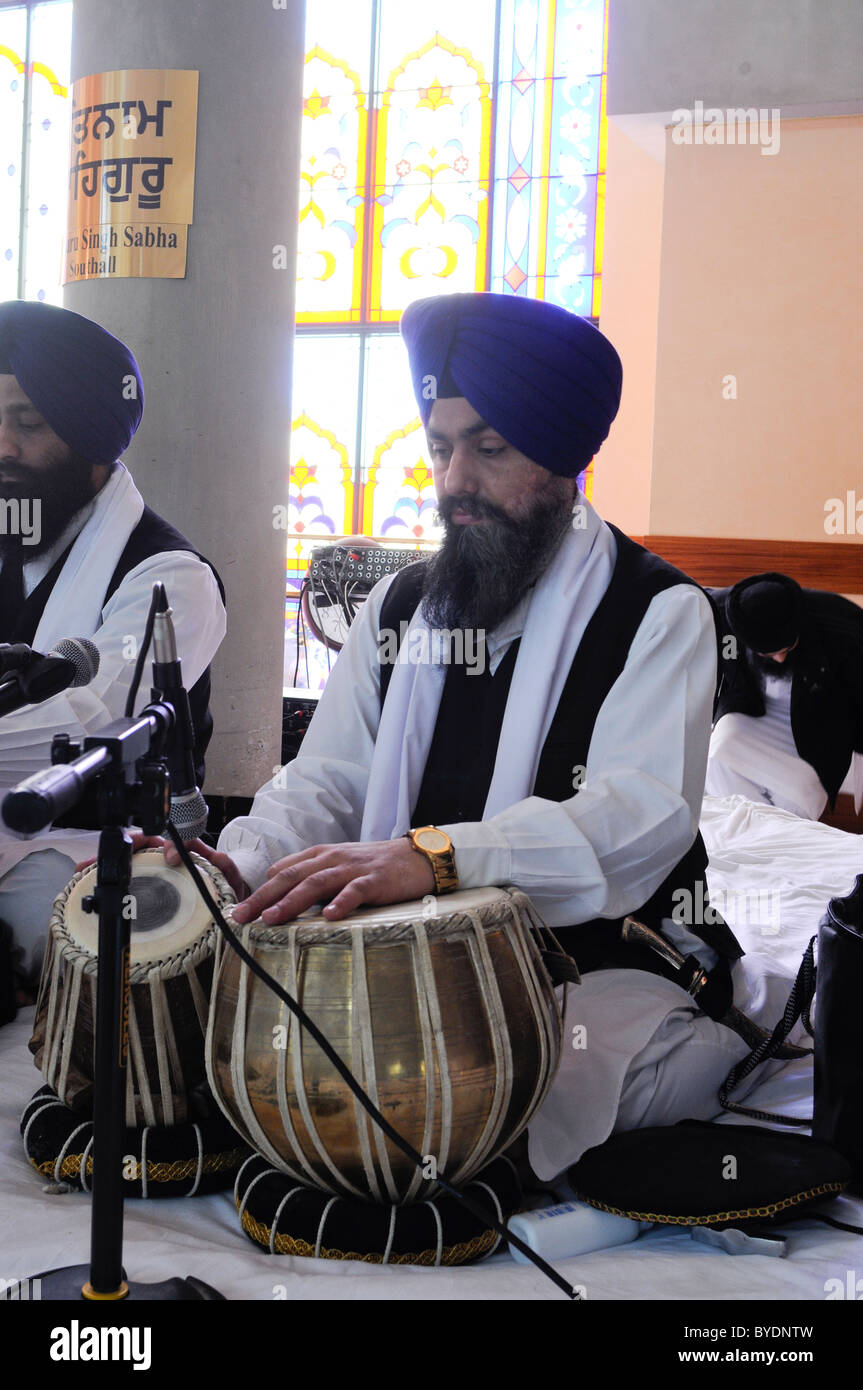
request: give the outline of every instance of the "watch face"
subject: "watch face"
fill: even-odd
[[[415,841],[423,850],[433,853],[442,853],[448,851],[450,847],[449,837],[443,832],[434,828],[425,828],[415,833]]]

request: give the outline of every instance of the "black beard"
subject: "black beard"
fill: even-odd
[[[443,630],[466,629],[492,631],[507,616],[547,568],[570,525],[572,495],[570,480],[553,476],[547,488],[534,502],[526,517],[516,520],[494,505],[474,498],[445,498],[439,505],[438,513],[446,528],[442,547],[427,564],[423,590],[423,614],[429,626]],[[489,519],[480,525],[451,525],[451,518],[454,511],[463,511]]]
[[[751,657],[752,664],[757,671],[765,675],[776,677],[786,677],[791,678],[799,667],[798,652],[796,648],[794,652],[790,652],[783,663],[776,662],[766,656],[762,656],[752,652]]]
[[[0,556],[20,545],[25,562],[51,548],[77,512],[95,496],[97,490],[92,483],[92,464],[70,450],[65,458],[37,471],[9,465],[3,471],[15,471],[15,481],[0,483],[0,498],[39,501],[39,541],[25,545],[20,535],[0,534]],[[36,521],[35,512],[30,520]]]

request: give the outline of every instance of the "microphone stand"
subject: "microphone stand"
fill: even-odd
[[[48,774],[38,774],[6,797],[2,815],[11,828],[29,831],[43,827],[77,801],[85,783],[95,778],[98,793],[100,829],[96,890],[82,901],[85,912],[99,912],[98,967],[94,1081],[92,1202],[90,1263],[48,1270],[36,1275],[42,1300],[137,1301],[218,1300],[224,1296],[195,1277],[173,1277],[154,1284],[127,1282],[122,1262],[124,1205],[123,1182],[123,1151],[128,1042],[130,925],[127,911],[132,871],[132,841],[127,829],[134,813],[146,834],[162,833],[168,817],[170,786],[164,763],[153,761],[176,717],[171,703],[150,703],[137,718],[117,719],[101,735],[86,738],[83,756],[64,734],[52,742],[52,763],[67,765]],[[7,1297],[24,1297],[21,1281],[18,1293],[7,1291]]]

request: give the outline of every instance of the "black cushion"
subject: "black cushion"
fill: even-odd
[[[265,1159],[255,1154],[246,1161],[236,1178],[235,1198],[243,1230],[251,1239],[273,1253],[374,1263],[456,1266],[478,1260],[497,1250],[501,1238],[493,1228],[479,1221],[457,1198],[441,1190],[429,1200],[395,1206],[342,1197],[332,1199],[327,1192],[305,1185],[277,1170]],[[463,1191],[488,1209],[490,1217],[502,1223],[521,1205],[522,1193],[516,1170],[507,1157],[501,1155],[465,1185]]]
[[[592,1206],[638,1220],[682,1225],[739,1226],[748,1222],[782,1221],[797,1215],[806,1205],[845,1190],[851,1179],[851,1164],[828,1145],[799,1134],[782,1133],[754,1126],[718,1125],[686,1119],[675,1126],[642,1129],[619,1134],[589,1151],[568,1171],[569,1182],[579,1198]]]

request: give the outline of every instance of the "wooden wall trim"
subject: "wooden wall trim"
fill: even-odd
[[[791,575],[804,587],[863,596],[863,543],[847,542],[814,542],[681,536],[648,535],[630,537],[704,585],[726,586],[752,574],[770,571]]]
[[[859,834],[863,833],[863,814],[858,816],[854,807],[854,796],[845,793],[838,795],[833,811],[826,809],[820,818],[821,823],[852,833]]]

